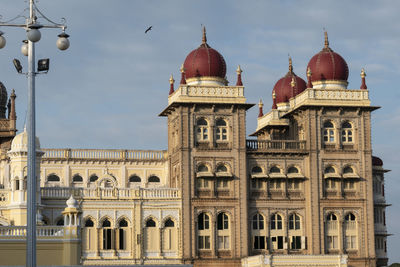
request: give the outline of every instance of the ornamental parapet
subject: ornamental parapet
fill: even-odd
[[[333,106],[352,106],[369,107],[370,105],[369,93],[368,90],[364,90],[340,89],[324,89],[308,88],[303,92],[298,95],[294,98],[290,99],[289,103],[291,111],[299,107],[304,105]]]
[[[108,188],[81,188],[59,187],[41,187],[41,195],[42,199],[68,199],[72,194],[75,198],[90,199],[143,199],[147,200],[168,199],[179,199],[181,196],[181,191],[176,188]]]
[[[66,238],[67,233],[64,226],[36,226],[36,235],[39,240],[55,240],[70,239],[70,235]],[[16,240],[25,239],[27,235],[27,231],[26,226],[0,226],[0,240]]]
[[[106,149],[41,149],[45,153],[41,158],[45,160],[58,159],[62,159],[66,160],[71,159],[103,160],[120,160],[143,161],[163,161],[167,160],[167,150],[128,150]]]
[[[238,104],[242,104],[246,103],[246,99],[244,96],[244,86],[200,86],[182,85],[173,92],[168,99],[168,105],[178,102],[179,103],[197,103],[221,103]]]

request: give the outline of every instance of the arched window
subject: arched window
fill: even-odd
[[[197,171],[200,172],[208,172],[209,171],[207,166],[204,164],[200,164],[198,167]]]
[[[98,176],[94,174],[90,176],[89,181],[92,182],[96,182],[98,180]]]
[[[271,225],[271,230],[278,230],[282,229],[282,219],[281,215],[277,214],[273,214],[271,217],[271,222],[270,227]]]
[[[150,176],[148,180],[149,183],[159,183],[160,182],[160,178],[154,175],[152,176]]]
[[[327,221],[337,221],[337,216],[335,214],[331,213],[327,215]]]
[[[208,141],[209,139],[209,135],[208,122],[203,118],[201,118],[197,120],[196,125],[196,137],[197,141]]]
[[[330,121],[325,121],[323,125],[323,139],[325,143],[331,143],[335,142],[335,132],[333,123]]]
[[[204,230],[209,229],[210,225],[209,227],[209,216],[207,214],[203,213],[201,213],[200,215],[199,213],[198,220],[198,230]]]
[[[299,172],[298,168],[292,166],[292,168],[291,166],[288,170],[288,174],[295,174],[299,173]]]
[[[224,230],[229,229],[229,221],[228,216],[224,213],[220,213],[219,215],[218,213],[217,220],[217,229],[220,230]]]
[[[57,175],[53,174],[52,174],[48,176],[47,181],[50,182],[59,182],[60,180],[60,179]]]
[[[83,178],[78,174],[74,175],[72,180],[74,183],[78,183],[83,182]]]
[[[350,174],[354,173],[354,171],[352,167],[348,166],[346,166],[343,170],[343,174]]]
[[[108,250],[112,249],[113,239],[112,241],[113,236],[112,235],[111,222],[107,219],[106,219],[102,222],[103,234],[103,248],[104,250]]]
[[[296,214],[291,214],[289,217],[289,230],[299,230],[301,227],[300,220],[300,216],[299,216]]]
[[[251,172],[253,173],[251,174],[259,174],[263,172],[261,167],[257,166],[255,166],[256,167],[253,167]]]
[[[277,166],[274,166],[270,168],[270,173],[281,173],[280,167],[279,169]]]
[[[218,119],[216,122],[216,140],[219,141],[226,141],[228,136],[227,125],[226,121],[222,119]]]
[[[332,166],[327,166],[329,167],[326,167],[324,172],[325,174],[332,173],[336,173],[335,167],[334,169]]]
[[[355,221],[356,219],[355,215],[352,213],[348,213],[345,217],[345,221]]]
[[[124,219],[122,219],[121,221],[120,219],[118,232],[119,236],[119,250],[125,250],[127,248],[126,239],[127,231],[126,227],[128,227],[128,222]]]
[[[264,229],[264,219],[262,215],[260,214],[255,214],[252,219],[252,226],[253,230],[260,230]]]
[[[344,228],[345,232],[344,235],[345,247],[347,250],[356,249],[357,247],[357,236],[356,219],[355,215],[352,213],[348,213],[345,217],[345,221]]]
[[[129,178],[129,182],[132,183],[139,183],[141,182],[141,178],[139,176],[135,175],[131,175]]]
[[[174,221],[173,221],[170,219],[169,219],[165,221],[164,226],[167,227],[174,227]]]
[[[221,164],[217,166],[216,172],[219,173],[217,172],[221,173],[225,173],[229,171],[228,170],[226,166],[222,164]]]
[[[341,130],[342,142],[345,143],[352,143],[353,141],[353,130],[352,125],[348,122],[347,121],[342,123],[342,132]]]
[[[156,227],[156,222],[152,219],[150,217],[150,219],[146,221],[146,227]]]
[[[198,233],[198,249],[202,250],[211,248],[211,243],[210,238],[211,234],[210,229],[210,220],[209,216],[205,213],[200,213],[198,216],[198,227],[197,225]]]
[[[85,227],[94,227],[94,223],[93,222],[90,218],[86,220],[85,223]]]

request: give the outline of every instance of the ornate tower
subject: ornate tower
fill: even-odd
[[[4,156],[6,152],[10,149],[11,141],[16,134],[17,129],[16,128],[16,118],[15,101],[16,95],[13,89],[9,99],[7,97],[7,91],[4,85],[0,81],[0,147],[2,155]],[[8,113],[6,118],[6,112],[8,108]]]
[[[194,261],[196,266],[240,266],[240,258],[248,256],[248,242],[247,201],[246,197],[247,192],[246,171],[246,111],[253,104],[247,104],[244,95],[244,88],[241,81],[241,69],[238,73],[238,81],[236,86],[229,86],[225,77],[226,71],[225,61],[221,54],[209,46],[207,42],[205,28],[203,28],[203,36],[201,45],[186,57],[182,71],[181,85],[174,91],[172,81],[167,107],[159,116],[168,116],[168,145],[170,186],[181,188],[182,192],[182,235],[183,259],[188,263]]]

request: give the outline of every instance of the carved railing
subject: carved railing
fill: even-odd
[[[68,199],[72,193],[74,197],[78,198],[115,199],[176,199],[180,198],[180,190],[175,188],[133,188],[135,189],[127,188],[80,188],[58,187],[41,187],[41,194],[42,198],[47,199]]]
[[[286,140],[246,140],[246,146],[248,150],[253,151],[275,151],[279,150],[283,151],[288,150],[305,150],[306,141]]]
[[[62,238],[64,237],[64,227],[62,226],[37,226],[36,229],[36,236],[39,238],[47,238],[51,237]],[[14,238],[21,237],[26,237],[27,232],[26,231],[26,226],[0,226],[0,239]]]
[[[166,160],[167,156],[166,151],[162,150],[125,150],[103,149],[42,149],[45,153],[42,158],[45,159],[90,159],[113,160]]]

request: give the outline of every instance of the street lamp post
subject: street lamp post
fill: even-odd
[[[37,7],[34,0],[29,0],[29,16],[26,20],[26,24],[11,24],[8,22],[0,22],[0,27],[4,26],[24,28],[27,32],[28,46],[27,52],[28,60],[28,72],[26,73],[28,78],[28,110],[27,123],[28,145],[28,157],[27,161],[28,169],[28,184],[27,193],[28,197],[27,210],[27,241],[26,245],[27,249],[26,256],[26,266],[32,267],[36,266],[36,228],[37,206],[36,191],[37,185],[36,168],[36,164],[35,113],[35,77],[37,73],[35,69],[35,42],[39,41],[41,37],[40,28],[58,28],[62,30],[62,34],[58,35],[57,46],[60,50],[66,50],[69,46],[68,36],[65,32],[66,27],[64,18],[62,24],[58,24],[53,22],[43,15]],[[47,25],[38,24],[36,13],[37,13],[49,23],[51,23]],[[3,35],[4,33],[0,31],[0,49],[6,45],[6,41]],[[26,47],[22,47],[21,51],[26,55]],[[25,42],[23,46],[27,46]],[[21,73],[21,69],[17,72]],[[18,16],[16,19],[22,16]]]

